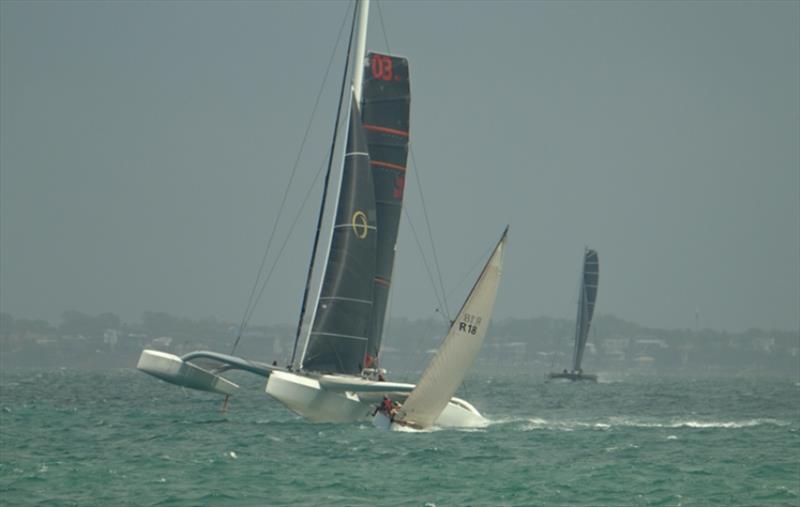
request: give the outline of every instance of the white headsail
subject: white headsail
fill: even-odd
[[[474,361],[483,343],[490,321],[501,274],[503,257],[507,236],[506,229],[459,313],[437,353],[427,366],[418,384],[396,415],[394,421],[416,427],[431,427],[449,402],[464,379],[468,370]]]

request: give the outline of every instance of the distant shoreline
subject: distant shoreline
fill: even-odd
[[[213,319],[189,320],[158,312],[144,312],[140,323],[128,324],[111,312],[93,316],[74,311],[64,313],[57,327],[43,320],[16,319],[6,312],[0,315],[0,367],[134,368],[142,349],[152,348],[180,355],[196,350],[212,350],[230,353],[238,332],[238,324]],[[758,372],[800,375],[800,331],[785,331],[752,329],[742,333],[681,329],[665,330],[648,328],[608,315],[598,315],[592,325],[584,365],[587,372],[638,372],[663,374],[673,372]],[[561,371],[568,363],[572,348],[574,322],[569,319],[538,317],[525,319],[501,319],[492,323],[477,367],[514,366],[527,371]],[[420,369],[427,361],[429,351],[436,348],[447,327],[442,319],[416,319],[397,318],[390,320],[384,333],[382,365],[397,370]],[[252,359],[285,364],[289,361],[295,334],[293,326],[283,325],[251,326],[243,334],[235,354]]]

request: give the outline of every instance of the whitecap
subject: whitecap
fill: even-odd
[[[664,428],[675,429],[679,428],[708,429],[718,428],[723,429],[734,429],[752,427],[760,425],[769,424],[780,426],[785,426],[790,423],[773,419],[752,419],[737,421],[707,421],[692,419],[673,419],[668,422],[663,422],[635,419],[636,418],[615,417],[610,420],[612,425],[629,427],[650,428]]]
[[[498,424],[510,424],[514,423],[525,422],[529,420],[529,419],[521,417],[504,417],[506,418],[491,419],[487,419],[487,425],[489,426]]]
[[[734,429],[751,427],[768,424],[784,426],[789,423],[772,419],[750,419],[739,421],[701,421],[691,420],[674,422],[670,427],[678,428],[681,427],[702,429],[711,428]]]
[[[396,432],[413,433],[429,433],[442,430],[438,427],[431,427],[420,429],[413,428],[408,426],[394,424],[392,427],[392,431]],[[436,450],[436,448],[433,449]]]
[[[527,419],[527,422],[530,427],[544,427],[548,425],[548,421],[544,419],[540,418],[530,418],[532,419]]]

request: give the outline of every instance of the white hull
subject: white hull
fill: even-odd
[[[228,395],[234,394],[238,389],[238,385],[215,373],[204,369],[192,363],[183,361],[180,357],[160,351],[145,349],[141,354],[137,365],[137,369],[170,383],[189,388]]]
[[[371,409],[360,401],[359,397],[349,392],[342,393],[334,392],[322,389],[318,380],[307,376],[284,372],[275,372],[269,377],[266,387],[266,392],[294,412],[315,422],[351,422],[367,418],[371,414]]]
[[[349,422],[366,421],[371,418],[376,407],[385,393],[394,399],[406,396],[409,392],[401,393],[389,391],[384,392],[376,391],[358,393],[347,391],[341,392],[323,388],[318,380],[312,377],[293,373],[276,371],[271,374],[266,386],[266,392],[294,412],[315,422]],[[445,427],[484,427],[489,423],[471,404],[458,398],[453,398],[436,421],[436,426]],[[400,385],[392,383],[387,383],[387,386]],[[361,378],[352,377],[357,381]],[[375,382],[373,386],[381,383]]]

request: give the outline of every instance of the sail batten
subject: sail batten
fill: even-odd
[[[323,332],[313,332],[310,334],[317,336],[327,336],[347,339],[354,340],[358,340],[365,341],[369,338],[365,336],[354,336],[335,333]]]
[[[372,305],[372,300],[363,300],[354,298],[350,298],[338,296],[326,296],[324,297],[320,297],[320,300],[339,300],[355,302],[365,304]]]
[[[388,162],[375,160],[371,160],[370,165],[374,167],[382,167],[390,169],[401,171],[406,171],[406,167],[401,165]],[[387,203],[390,204],[392,203]]]

